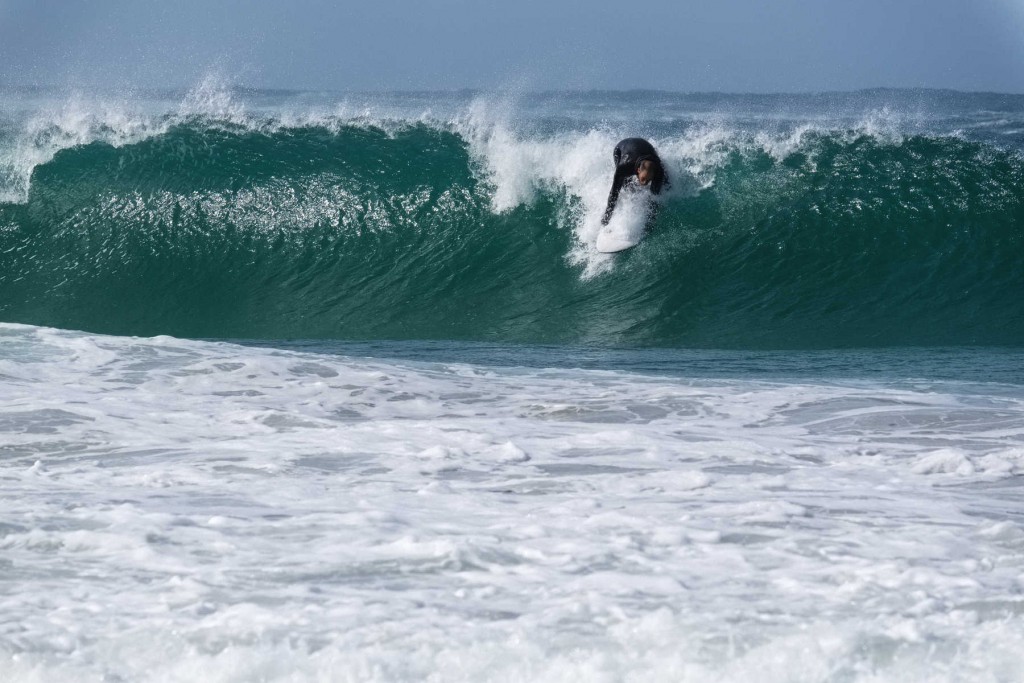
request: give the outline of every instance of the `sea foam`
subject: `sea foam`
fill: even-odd
[[[1024,643],[1020,506],[1013,483],[1024,470],[1024,402],[1017,387],[929,381],[762,381],[371,359],[163,338],[106,337],[7,324],[0,327],[0,474],[6,486],[1,508],[0,672],[5,680],[53,681],[94,677],[129,680],[672,680],[1013,680]]]

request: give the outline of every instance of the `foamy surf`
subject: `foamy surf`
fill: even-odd
[[[1024,398],[1019,385],[919,379],[767,380],[385,360],[162,338],[110,337],[4,324],[0,328],[0,470],[5,492],[0,504],[0,679],[21,681],[110,680],[194,681],[287,680],[1009,681],[1020,671],[1024,532],[1016,483],[1024,469]]]

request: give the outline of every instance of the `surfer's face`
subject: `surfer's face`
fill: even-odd
[[[637,180],[642,185],[646,185],[651,181],[653,173],[652,172],[652,162],[648,160],[644,160],[637,169]]]

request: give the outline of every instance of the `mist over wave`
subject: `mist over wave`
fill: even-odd
[[[111,333],[222,338],[469,339],[554,343],[770,348],[918,345],[1020,345],[1024,337],[1024,238],[1024,166],[1016,137],[1022,103],[961,94],[926,93],[928,102],[902,110],[765,96],[706,101],[697,96],[652,95],[640,121],[628,94],[568,94],[535,102],[527,114],[500,100],[466,95],[396,95],[386,102],[318,101],[313,95],[252,99],[206,83],[182,97],[130,108],[72,100],[3,120],[0,138],[0,320]],[[593,249],[611,176],[610,150],[618,139],[635,134],[649,135],[666,161],[673,183],[650,237],[632,252],[612,258]],[[615,220],[631,220],[627,204]]]

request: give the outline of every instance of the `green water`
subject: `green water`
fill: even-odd
[[[202,117],[173,122],[158,134],[116,147],[101,140],[70,146],[34,168],[24,201],[0,204],[0,320],[124,335],[283,339],[436,339],[548,344],[768,349],[917,346],[1020,346],[1024,341],[1024,161],[1016,150],[955,134],[916,133],[886,136],[839,125],[818,126],[781,155],[751,143],[752,135],[729,135],[702,153],[715,156],[694,173],[679,172],[648,239],[593,277],[572,257],[583,209],[577,187],[549,182],[530,200],[500,212],[493,207],[495,184],[471,137],[451,125],[402,122],[398,125],[344,121],[263,128]],[[550,137],[523,133],[522,144],[544,144]]]

